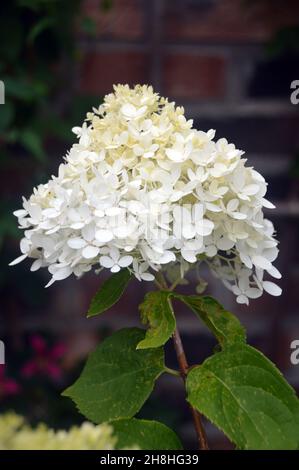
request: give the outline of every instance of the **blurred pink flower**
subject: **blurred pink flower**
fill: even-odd
[[[19,393],[20,391],[20,387],[18,383],[13,379],[7,378],[5,374],[5,367],[4,365],[0,365],[0,399],[6,397],[15,395]]]
[[[62,343],[58,343],[51,347],[49,347],[44,339],[40,335],[35,335],[30,338],[30,343],[33,353],[33,358],[27,361],[24,365],[21,371],[23,377],[28,378],[38,375],[44,375],[55,381],[60,379],[62,375],[62,369],[60,363],[60,361],[65,352],[66,348]]]

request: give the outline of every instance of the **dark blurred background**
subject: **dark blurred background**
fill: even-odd
[[[60,397],[60,392],[77,377],[88,353],[100,339],[117,329],[139,323],[137,306],[151,285],[133,281],[125,297],[103,317],[86,320],[85,314],[91,297],[103,280],[92,273],[80,280],[68,279],[44,290],[48,277],[46,270],[30,274],[28,262],[9,269],[8,263],[19,254],[18,241],[21,235],[11,211],[21,207],[21,195],[29,196],[33,186],[48,179],[73,141],[72,126],[80,125],[91,105],[97,106],[115,83],[147,83],[185,107],[187,116],[195,119],[195,126],[205,130],[215,127],[217,137],[225,137],[247,152],[248,161],[266,177],[269,183],[269,197],[278,207],[269,214],[275,224],[281,250],[277,266],[283,274],[283,294],[279,299],[268,295],[251,302],[249,307],[239,306],[219,282],[206,275],[209,284],[208,291],[241,318],[248,331],[249,342],[259,348],[277,364],[295,388],[299,389],[299,367],[290,363],[290,342],[299,338],[298,292],[299,268],[298,243],[299,189],[299,105],[291,104],[291,82],[299,79],[299,1],[293,0],[13,0],[0,4],[0,79],[5,82],[6,102],[0,108],[0,306],[0,338],[6,344],[6,367],[0,366],[0,411],[11,409],[26,414],[32,422],[43,420],[58,428],[82,420],[68,399]],[[171,377],[162,377],[154,394],[141,412],[141,416],[159,419],[178,430],[189,449],[196,445],[190,417],[185,404],[182,384]],[[190,363],[198,362],[211,353],[215,345],[213,338],[190,312],[177,304],[178,320]],[[212,448],[229,448],[229,443],[211,424],[205,423]],[[170,343],[167,351],[168,365],[176,367]],[[194,292],[196,286],[192,281],[183,290]]]

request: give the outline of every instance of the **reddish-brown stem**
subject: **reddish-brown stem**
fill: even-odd
[[[180,370],[180,373],[183,380],[185,383],[189,367],[185,353],[179,331],[176,329],[173,335],[173,341]],[[209,450],[206,434],[202,423],[200,414],[189,404],[199,444],[199,448],[202,450]]]

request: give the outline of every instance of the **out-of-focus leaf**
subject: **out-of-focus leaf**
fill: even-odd
[[[22,7],[25,7],[34,11],[37,12],[43,9],[51,4],[57,3],[61,0],[17,0],[18,5]]]
[[[15,112],[15,110],[13,104],[9,102],[0,105],[0,132],[3,131],[9,127],[14,118]]]
[[[48,90],[46,84],[40,82],[36,82],[30,83],[22,78],[4,77],[3,82],[4,80],[6,95],[19,99],[23,101],[27,101],[29,102],[46,94]]]
[[[285,27],[277,31],[273,38],[269,42],[267,45],[267,51],[269,55],[273,56],[277,56],[287,52],[299,53],[299,25],[294,25],[296,26],[291,26]]]
[[[100,0],[99,3],[101,9],[105,12],[106,12],[110,11],[113,6],[113,0]]]
[[[96,30],[96,24],[92,17],[84,17],[81,22],[81,25],[82,31],[91,36],[95,36],[97,31]]]
[[[20,53],[22,48],[23,36],[24,35],[22,23],[18,19],[11,16],[2,16],[2,13],[0,19],[1,20],[0,29],[0,54],[1,60],[5,61],[12,63],[16,61]]]
[[[35,24],[30,31],[27,38],[28,43],[32,44],[39,35],[47,29],[51,28],[55,23],[54,18],[48,17],[44,17],[44,18]]]
[[[40,161],[44,161],[45,157],[45,154],[40,136],[33,131],[29,129],[24,129],[20,134],[20,138],[19,140],[20,142],[28,152],[32,154],[36,159]]]

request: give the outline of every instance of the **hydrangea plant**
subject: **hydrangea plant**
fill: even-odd
[[[92,269],[97,273],[109,269],[112,275],[102,285],[92,302],[88,313],[89,317],[103,313],[119,299],[132,279],[153,283],[156,289],[148,293],[140,307],[141,319],[147,329],[125,329],[117,332],[103,342],[89,358],[81,376],[64,394],[73,399],[81,412],[94,423],[113,422],[133,433],[140,423],[134,418],[152,391],[156,381],[161,374],[168,373],[182,377],[201,449],[207,449],[208,445],[200,413],[216,424],[240,449],[293,449],[299,446],[299,403],[294,392],[273,364],[258,351],[247,344],[245,332],[238,319],[211,297],[200,295],[185,296],[175,290],[191,269],[198,271],[201,264],[207,265],[211,271],[236,297],[238,303],[245,304],[266,292],[277,297],[282,291],[269,277],[280,279],[281,275],[273,263],[279,253],[272,223],[264,217],[263,208],[275,208],[266,198],[267,184],[262,176],[247,163],[243,152],[223,138],[215,140],[215,130],[205,132],[194,128],[192,120],[187,120],[182,108],[155,93],[150,86],[117,85],[99,107],[88,114],[82,126],[73,129],[78,139],[67,154],[58,171],[47,183],[37,186],[28,200],[23,199],[23,208],[14,212],[25,235],[20,244],[22,255],[10,264],[29,258],[34,259],[31,270],[47,267],[51,277],[48,286],[73,274],[78,278]],[[200,365],[189,367],[178,330],[172,304],[174,298],[186,304],[215,336],[221,349]],[[163,347],[172,336],[180,370],[172,370],[165,366]],[[200,277],[198,292],[203,292],[206,284]],[[165,435],[166,443],[158,448],[169,448],[169,439]],[[142,448],[148,448],[146,443],[137,443]],[[177,439],[171,445],[179,446]]]

